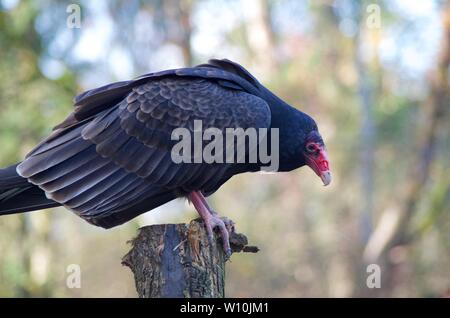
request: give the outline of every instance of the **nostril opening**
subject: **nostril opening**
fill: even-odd
[[[329,165],[327,161],[325,160],[322,161],[321,162],[320,160],[319,165],[322,171],[329,170]]]

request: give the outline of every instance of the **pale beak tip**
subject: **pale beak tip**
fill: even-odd
[[[322,181],[324,186],[326,186],[330,184],[332,180],[331,172],[329,171],[325,171],[321,173],[320,177]]]

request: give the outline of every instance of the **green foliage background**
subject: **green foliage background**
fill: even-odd
[[[381,29],[369,30],[365,25],[367,1],[277,1],[273,0],[237,1],[188,0],[178,1],[107,1],[80,1],[82,28],[67,29],[67,1],[0,1],[0,166],[6,166],[19,161],[71,111],[73,95],[94,86],[164,68],[200,63],[211,57],[226,57],[242,63],[282,98],[316,118],[329,150],[335,180],[329,188],[322,188],[316,176],[305,168],[289,174],[266,175],[252,174],[235,177],[211,198],[216,210],[237,222],[237,228],[262,250],[256,255],[235,255],[227,268],[227,296],[303,297],[320,296],[444,296],[450,289],[449,144],[448,111],[444,112],[437,128],[436,151],[427,180],[416,199],[418,204],[407,224],[406,240],[389,249],[383,275],[390,276],[379,291],[367,291],[365,285],[364,248],[377,227],[383,229],[383,216],[394,215],[403,208],[406,186],[415,181],[412,173],[430,98],[430,79],[437,66],[441,40],[440,18],[446,2],[434,1],[432,10],[438,18],[434,32],[425,40],[421,37],[431,21],[409,15],[392,1],[378,1],[382,20]],[[195,216],[192,206],[180,201],[109,231],[95,228],[62,208],[0,218],[0,297],[136,296],[130,272],[119,264],[129,247],[126,242],[134,236],[139,225],[155,223],[186,222]],[[361,153],[364,149],[361,81],[369,86],[371,119],[374,126],[372,192],[364,192]],[[417,60],[419,67],[408,69],[402,61],[403,44],[417,43],[412,50],[433,52],[426,63]],[[67,268],[71,264],[79,264],[82,271],[82,288],[73,290],[66,286]],[[100,57],[88,46],[80,46],[85,35],[95,31],[98,23],[106,25],[101,33],[91,33],[105,46]],[[386,39],[394,39],[393,53],[398,59],[383,60]],[[357,55],[362,54],[364,77],[358,72]],[[369,208],[369,227],[361,225]]]

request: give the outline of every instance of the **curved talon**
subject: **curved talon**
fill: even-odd
[[[223,247],[227,260],[229,259],[232,253],[229,240],[229,234],[234,232],[234,222],[227,218],[220,218],[218,214],[209,207],[206,201],[201,192],[191,192],[189,195],[190,202],[191,201],[201,217],[203,219],[208,237],[208,242],[212,245],[214,237],[213,229],[218,228],[220,232],[223,244]]]
[[[213,231],[216,228],[218,228],[220,232],[222,240],[223,246],[224,251],[228,259],[230,255],[231,257],[231,249],[229,241],[229,231],[227,226],[223,219],[216,215],[210,215],[206,217],[205,216],[204,221],[205,225],[208,236],[211,244],[214,236]]]
[[[223,217],[222,219],[225,224],[226,227],[228,231],[228,233],[234,233],[235,231],[235,222],[232,220],[226,217]]]

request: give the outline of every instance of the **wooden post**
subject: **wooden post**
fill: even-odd
[[[213,242],[209,244],[204,226],[201,220],[194,220],[187,224],[168,224],[147,226],[140,228],[138,235],[132,242],[132,249],[122,258],[122,264],[130,267],[134,275],[137,292],[140,298],[166,297],[183,298],[195,298],[224,297],[225,273],[225,255],[222,248],[221,240],[217,233]],[[230,237],[230,243],[233,252],[257,252],[259,248],[252,246],[247,246],[247,239],[243,234],[232,233]]]

